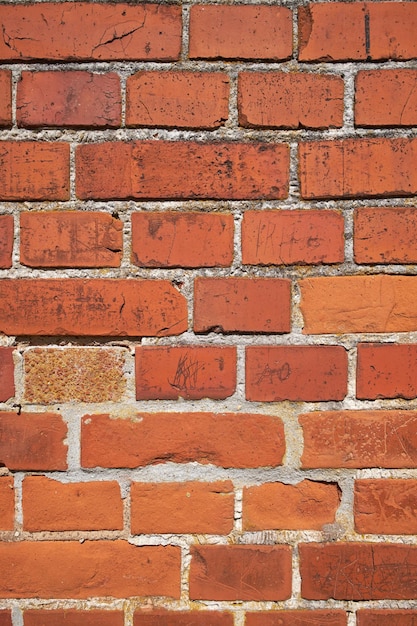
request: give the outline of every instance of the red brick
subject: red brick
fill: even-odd
[[[0,401],[4,402],[13,397],[15,393],[14,378],[14,369],[13,354],[14,348],[0,347]]]
[[[131,215],[132,229],[132,262],[140,267],[182,267],[186,268],[205,267],[229,267],[233,260],[233,244],[234,224],[233,217],[230,213],[225,214],[186,212],[136,212]]]
[[[208,546],[191,546],[190,593],[190,599],[213,600],[244,600],[248,601],[277,600],[284,600],[289,598],[291,594],[291,549],[287,546],[233,545],[212,545]]]
[[[388,344],[364,343],[358,345],[357,362],[357,383],[356,396],[361,399],[394,398],[400,398],[412,399],[417,397],[417,344]]]
[[[394,468],[417,468],[417,412],[407,410],[405,411],[352,411],[320,412],[302,415],[299,420],[303,428],[304,442],[304,452],[301,460],[303,468],[362,468],[371,467]]]
[[[313,482],[308,480],[304,480],[298,484],[268,483],[243,489],[243,529],[249,531],[271,529],[297,530],[302,529],[321,530],[323,525],[334,522],[337,509],[340,503],[340,492],[338,486],[332,483]]]
[[[209,332],[214,329],[224,333],[231,332],[285,333],[290,332],[291,324],[291,281],[287,279],[261,278],[196,278],[194,285],[194,332],[199,333]]]
[[[119,484],[115,481],[109,481],[74,483],[65,484],[42,476],[27,476],[23,482],[23,529],[30,532],[43,531],[92,530],[123,530],[123,509]]]
[[[411,534],[417,534],[417,519],[415,513],[417,509],[417,480],[395,479],[383,479],[373,480],[356,480],[354,496],[355,530],[360,533]]]
[[[417,85],[417,70],[401,69],[399,70],[383,70],[361,71],[356,75],[355,90],[355,126],[375,127],[384,126],[417,126],[417,95],[413,95]]]
[[[0,281],[0,301],[4,301],[0,313],[0,327],[4,333],[12,335],[69,335],[98,336],[102,335],[159,336],[179,334],[187,329],[187,310],[185,298],[167,281],[145,280],[64,279],[21,279]]]
[[[11,412],[1,412],[0,417],[0,466],[3,465],[10,470],[50,471],[67,469],[67,447],[64,442],[67,434],[67,428],[60,415],[49,413],[26,413],[18,414]]]
[[[14,512],[15,506],[14,483],[13,477],[5,476],[0,477],[0,530],[14,530]],[[1,613],[0,611],[0,626],[2,626]]]
[[[0,626],[12,626],[12,618],[11,611],[9,610],[0,610]]]
[[[414,35],[417,27],[417,7],[412,3],[390,2],[366,3],[361,2],[351,3],[334,2],[329,4],[319,3],[306,6],[299,9],[299,31],[300,47],[299,60],[304,61],[382,60],[387,59],[399,60],[416,58],[417,52],[417,43]]]
[[[301,187],[301,196],[306,199],[329,198],[361,198],[404,196],[414,196],[417,192],[417,173],[415,167],[417,156],[417,138],[356,138],[352,139],[300,143],[299,156],[300,160],[299,171]]]
[[[347,616],[345,612],[340,610],[319,610],[294,610],[288,611],[284,610],[265,612],[246,612],[245,626],[324,626],[347,626]]]
[[[126,125],[136,127],[165,127],[215,129],[221,127],[228,117],[229,78],[226,74],[218,72],[202,72],[172,71],[168,72],[148,71],[141,71],[127,78]]]
[[[274,265],[340,263],[344,261],[344,220],[342,214],[336,211],[320,210],[290,210],[246,211],[243,216],[242,227],[242,260],[243,264],[264,265]]]
[[[12,127],[12,80],[11,82],[12,75],[10,71],[6,70],[0,70],[0,127]]]
[[[300,558],[300,570],[302,581],[301,596],[307,599],[364,600],[395,599],[414,599],[417,591],[417,546],[393,544],[367,544],[363,543],[317,544],[299,544]]]
[[[279,418],[265,415],[214,413],[142,413],[127,419],[113,419],[107,415],[86,415],[82,421],[81,447],[82,467],[133,468],[167,462],[183,463],[196,462],[224,467],[249,468],[281,465],[285,449],[283,425]]]
[[[354,217],[354,254],[356,263],[375,263],[379,264],[390,263],[417,263],[417,210],[413,208],[402,207],[372,208],[363,207],[356,209]]]
[[[284,144],[260,143],[203,143],[179,141],[137,141],[133,142],[111,142],[78,146],[76,156],[77,184],[77,196],[82,199],[194,199],[198,198],[217,199],[262,199],[285,198],[288,194],[289,164],[289,146]]]
[[[414,626],[417,622],[417,611],[407,610],[392,610],[380,609],[382,610],[374,609],[361,609],[356,612],[357,626],[391,626],[393,623],[396,626]]]
[[[8,576],[0,579],[0,592],[2,598],[74,598],[107,597],[124,598],[134,596],[165,596],[180,598],[180,548],[172,546],[134,546],[123,540],[107,541],[98,540],[81,542],[75,541],[52,541],[0,543],[0,564],[2,571],[8,571]],[[56,569],[52,564],[59,564],[59,576]]]
[[[64,609],[46,610],[28,609],[23,612],[25,626],[55,626],[59,624],[63,626],[124,626],[124,615],[123,611],[100,610],[86,610]]]
[[[204,611],[199,609],[192,611],[178,611],[154,610],[150,612],[138,611],[134,612],[134,626],[167,626],[168,623],[171,626],[233,626],[234,623],[233,614],[224,612]]]
[[[0,141],[0,167],[2,174],[0,181],[0,200],[8,201],[19,200],[25,201],[34,200],[68,200],[70,196],[69,186],[70,170],[70,149],[69,144],[25,141],[21,142],[15,141]],[[0,14],[5,6],[0,6]]]
[[[136,400],[173,400],[181,397],[194,400],[203,398],[224,399],[232,395],[236,387],[236,348],[229,346],[177,346],[173,347],[159,346],[145,346],[136,348]]]
[[[301,309],[304,320],[303,332],[307,334],[344,333],[366,332],[371,333],[412,331],[417,330],[417,278],[413,276],[373,275],[357,275],[355,276],[321,277],[302,279],[299,283],[301,294]]]
[[[12,265],[12,258],[14,234],[14,220],[12,215],[0,215],[0,269],[9,269]]]
[[[265,128],[277,128],[298,129],[302,128],[317,129],[343,126],[343,107],[344,85],[342,78],[330,75],[301,73],[267,72],[242,72],[239,75],[238,94],[239,124],[244,127]]]
[[[275,61],[289,59],[292,54],[292,13],[289,9],[284,7],[247,5],[233,6],[208,6],[191,6],[190,17],[190,39],[189,54],[190,58],[225,59],[262,59]]]
[[[99,74],[81,71],[63,71],[31,72],[23,71],[17,90],[17,122],[19,126],[28,127],[92,127],[96,128],[105,127],[116,127],[121,125],[121,96],[119,76],[115,73]]]
[[[20,213],[20,262],[26,266],[51,268],[60,267],[120,267],[122,251],[122,235],[123,225],[121,221],[114,218],[108,213],[73,211],[62,211],[44,212],[33,211]]]
[[[201,482],[171,483],[133,483],[131,489],[131,529],[134,534],[173,533],[210,534],[229,534],[233,528],[234,518],[234,501],[233,484],[229,481],[218,481],[213,483]]]
[[[347,351],[341,346],[251,346],[246,348],[246,399],[252,401],[280,401],[284,400],[299,401],[315,401],[342,400],[347,394]]]
[[[73,2],[63,8],[59,2],[27,5],[4,5],[0,7],[0,21],[3,26],[4,35],[0,44],[0,59],[21,61],[52,60],[60,61],[127,60],[154,60],[167,61],[179,59],[181,44],[181,7],[170,5],[146,4],[132,6],[128,4],[94,4],[87,2]]]

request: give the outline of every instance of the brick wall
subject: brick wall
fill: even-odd
[[[0,4],[0,467],[0,626],[375,626],[416,624],[417,564],[417,143],[417,4],[413,2],[283,2],[262,4],[45,2]]]

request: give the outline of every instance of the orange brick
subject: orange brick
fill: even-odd
[[[136,347],[136,400],[174,400],[180,397],[194,400],[203,398],[224,399],[232,395],[236,387],[236,348],[229,346],[177,346],[173,347],[157,346]]]
[[[362,343],[358,345],[357,362],[357,385],[356,396],[361,399],[396,398],[400,397],[410,399],[417,397],[417,344],[392,344]]]
[[[242,600],[251,601],[284,600],[289,598],[291,594],[291,550],[288,546],[232,545],[191,546],[190,593],[190,599],[213,600]]]
[[[285,333],[290,331],[291,323],[291,281],[286,279],[262,278],[196,278],[194,285],[194,332],[202,333],[217,329],[224,333],[234,332]]]
[[[355,276],[321,277],[304,279],[299,282],[301,293],[301,309],[304,320],[304,334],[372,332],[393,332],[412,331],[417,329],[417,296],[416,292],[417,278],[412,276],[374,275],[359,275]]]
[[[225,214],[186,212],[136,212],[131,215],[132,229],[132,262],[140,267],[182,267],[186,268],[203,267],[229,267],[233,260],[233,243],[234,223],[232,214]]]
[[[134,626],[167,626],[168,623],[171,626],[233,626],[234,622],[232,613],[199,610],[185,611],[181,611],[153,610],[150,612],[145,609],[142,611],[139,610],[134,613]]]
[[[13,412],[1,412],[0,417],[0,465],[4,466],[11,470],[48,471],[61,470],[67,469],[67,446],[64,442],[67,435],[67,428],[60,415],[49,413],[27,413],[17,414]]]
[[[243,264],[266,265],[313,264],[328,263],[339,263],[344,261],[344,218],[338,211],[312,210],[290,210],[246,211],[243,216],[242,227],[242,260]]]
[[[288,611],[284,610],[264,612],[265,611],[255,612],[246,612],[245,626],[324,626],[347,626],[347,614],[341,610],[325,610],[315,609],[313,610],[294,610]]]
[[[0,281],[0,299],[4,300],[5,305],[0,310],[0,325],[4,333],[14,335],[87,335],[98,336],[102,335],[159,336],[179,334],[187,329],[187,310],[185,298],[167,281],[148,280],[62,279],[19,279]],[[28,303],[30,303],[30,318],[28,314]]]
[[[77,196],[82,199],[186,199],[206,198],[213,199],[228,199],[285,198],[288,194],[289,166],[289,146],[284,144],[260,143],[203,143],[179,141],[137,141],[133,142],[111,142],[78,146],[76,156],[77,184]]]
[[[107,213],[72,211],[62,211],[44,212],[33,211],[20,213],[20,263],[32,267],[120,267],[122,251],[122,222]]]
[[[409,534],[417,534],[417,520],[415,514],[417,507],[417,480],[385,479],[375,480],[356,480],[354,497],[355,530],[360,533]]]
[[[307,468],[364,468],[371,467],[394,468],[417,468],[417,413],[413,411],[339,411],[337,412],[321,412],[302,415],[299,420],[303,428],[304,440],[304,450],[302,458],[302,467]]]
[[[361,609],[356,612],[358,626],[391,626],[393,623],[396,626],[414,626],[417,618],[417,611],[409,610],[395,610]]]
[[[275,482],[244,488],[243,493],[243,529],[248,531],[272,529],[297,530],[302,529],[321,530],[324,524],[329,524],[334,522],[337,509],[340,503],[340,492],[338,486],[333,483],[312,482],[306,479],[299,483],[294,485]]]
[[[0,59],[21,61],[43,60],[62,61],[125,60],[154,60],[167,61],[179,59],[181,44],[181,7],[172,5],[144,4],[132,6],[128,4],[96,4],[88,2],[73,2],[64,8],[57,2],[26,5],[4,5],[0,7],[0,22],[3,26],[4,36],[0,43]]]
[[[416,590],[417,547],[413,546],[393,544],[371,544],[350,542],[352,543],[300,544],[300,569],[302,581],[301,596],[306,599],[365,600],[394,599],[414,599]]]
[[[119,76],[115,73],[99,74],[81,71],[65,71],[31,72],[23,71],[17,90],[17,122],[19,126],[28,127],[92,127],[96,128],[105,127],[116,127],[121,125],[121,97]]]
[[[343,126],[343,106],[344,86],[342,78],[335,76],[319,74],[271,72],[242,72],[239,74],[238,95],[239,123],[242,127],[267,128],[279,128],[298,129],[302,128],[317,129]]]
[[[14,220],[12,215],[0,215],[0,269],[9,269],[12,265],[12,258],[14,235]]]
[[[383,70],[361,71],[356,75],[355,90],[355,126],[375,127],[386,126],[417,126],[417,93],[414,94],[417,84],[417,71],[410,69],[401,69],[399,70]]]
[[[0,141],[0,167],[2,174],[0,181],[0,199],[5,201],[20,200],[24,201],[33,200],[69,200],[70,156],[69,145],[57,142],[53,143],[24,141]],[[3,7],[0,4],[0,15]]]
[[[100,610],[90,610],[58,609],[54,610],[28,609],[23,612],[25,626],[55,626],[59,624],[63,626],[124,626],[124,615],[123,611]]]
[[[14,481],[12,477],[6,476],[2,476],[0,479],[0,530],[14,530],[14,524],[15,496],[14,493]],[[0,611],[0,626],[2,626],[1,615]]]
[[[302,197],[306,199],[329,198],[359,198],[403,196],[414,196],[417,192],[417,173],[414,165],[417,158],[417,138],[358,138],[352,139],[300,143],[299,154],[300,163],[299,170]]]
[[[133,468],[165,462],[184,463],[195,462],[225,467],[250,468],[281,465],[285,449],[283,426],[280,418],[262,415],[219,413],[158,413],[150,414],[142,413],[129,419],[113,419],[106,415],[87,415],[82,419],[81,452],[83,467]]]
[[[15,395],[14,376],[13,348],[4,347],[0,347],[0,402],[5,402]]]
[[[0,127],[12,127],[12,84],[11,79],[12,75],[10,71],[6,70],[0,70]]]
[[[251,346],[246,348],[246,399],[252,401],[280,401],[284,400],[299,401],[317,401],[342,400],[347,394],[347,351],[341,346],[323,346]]]
[[[398,207],[385,208],[381,207],[369,208],[362,207],[355,210],[354,221],[354,251],[356,263],[376,263],[380,264],[389,263],[417,263],[417,212],[416,208]]]
[[[42,476],[27,476],[23,482],[23,529],[30,532],[43,531],[90,530],[123,530],[123,510],[119,484],[114,481],[89,482],[64,484]]]
[[[189,54],[190,58],[225,59],[262,59],[275,61],[289,59],[292,54],[292,13],[289,8],[272,6],[240,5],[236,6],[214,5],[191,6],[190,19],[190,41]]]
[[[219,128],[228,119],[229,79],[227,74],[211,72],[179,72],[141,71],[127,78],[126,125],[136,127],[164,127],[212,129]]]
[[[0,580],[0,593],[3,598],[78,598],[105,597],[124,598],[134,596],[166,596],[176,598],[180,598],[180,548],[172,546],[134,546],[123,540],[109,541],[75,541],[64,541],[16,542],[0,544],[0,566],[3,571],[8,570],[8,577]],[[59,563],[59,575],[52,565]]]
[[[234,503],[233,484],[229,481],[218,481],[213,483],[201,482],[171,483],[133,483],[131,489],[131,529],[134,534],[173,533],[212,534],[218,534],[227,535],[233,529],[234,515]]]
[[[0,610],[0,626],[12,626],[12,615],[10,610]]]

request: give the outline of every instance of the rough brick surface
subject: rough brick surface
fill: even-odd
[[[12,267],[12,257],[14,233],[14,220],[12,215],[0,215],[0,269],[6,269]]]
[[[322,626],[324,623],[327,626],[347,626],[347,616],[345,612],[340,610],[327,611],[325,610],[316,609],[311,611],[305,610],[294,610],[290,611],[282,610],[272,612],[246,612],[245,626]]]
[[[343,81],[340,77],[302,73],[285,73],[281,72],[255,73],[240,72],[239,77],[238,92],[239,122],[241,126],[259,128],[283,128],[290,129],[307,128],[316,129],[334,127],[341,127],[343,123],[343,96],[344,88]]]
[[[12,124],[12,93],[11,72],[6,70],[1,70],[0,73],[0,127],[10,127]]]
[[[14,375],[13,348],[1,347],[0,350],[0,401],[3,402],[8,400],[15,395]]]
[[[34,532],[38,531],[93,530],[121,530],[123,526],[123,513],[120,487],[116,481],[107,481],[65,484],[42,476],[27,476],[23,482],[23,524],[24,530]]]
[[[195,482],[158,484],[152,483],[133,483],[131,490],[131,526],[133,534],[173,533],[228,534],[233,528],[234,507],[233,484],[229,481],[219,481],[211,483]]]
[[[259,265],[273,265],[338,263],[344,261],[344,220],[342,215],[335,211],[313,210],[246,211],[243,216],[242,227],[242,262],[246,264]]]
[[[373,467],[400,468],[417,468],[417,414],[413,411],[334,411],[301,415],[300,420],[303,429],[304,443],[304,452],[302,458],[303,468],[338,467],[350,468]]]
[[[212,129],[219,128],[228,119],[229,87],[229,79],[226,74],[211,72],[156,72],[140,71],[127,79],[126,125],[136,127],[167,127]]]
[[[176,399],[180,397],[188,399],[200,399],[204,398],[225,399],[234,393],[236,385],[236,348],[231,346],[178,346],[174,347],[152,346],[145,346],[136,348],[136,400],[161,400]]]
[[[10,610],[0,610],[0,626],[12,626],[12,615]]]
[[[233,617],[232,613],[199,610],[190,611],[179,611],[155,610],[151,612],[135,611],[133,621],[134,626],[166,626],[168,622],[170,626],[233,626]]]
[[[417,611],[409,610],[361,609],[357,613],[357,626],[389,626],[395,623],[396,626],[414,626],[417,619]]]
[[[24,610],[24,622],[25,626],[54,626],[58,623],[64,626],[123,626],[124,622],[124,614],[122,611],[106,610],[85,610],[57,609],[53,610],[32,609]]]
[[[186,268],[209,267],[227,267],[231,265],[233,258],[233,236],[234,230],[233,217],[230,213],[222,214],[187,212],[136,212],[132,214],[132,262],[141,267],[181,267]]]
[[[395,398],[399,397],[410,399],[417,397],[417,386],[416,382],[417,370],[417,344],[400,345],[388,344],[365,343],[358,345],[357,380],[357,397],[362,399]]]
[[[101,74],[79,71],[54,72],[22,72],[17,92],[17,121],[19,126],[28,127],[92,127],[96,128],[105,127],[116,127],[121,125],[121,104],[120,79],[116,73]]]
[[[363,207],[356,209],[354,217],[354,254],[356,263],[377,264],[401,263],[408,264],[417,262],[417,212],[415,208],[400,207],[384,208],[380,207],[374,208]]]
[[[354,509],[355,513],[355,529],[360,533],[410,534],[417,534],[417,522],[415,514],[417,507],[417,481],[401,479],[356,480],[354,493],[355,499]]]
[[[81,463],[83,467],[120,467],[131,468],[168,462],[185,463],[191,462],[208,463],[223,467],[251,468],[281,465],[285,450],[283,426],[281,419],[265,415],[193,413],[160,413],[146,414],[142,413],[126,419],[113,419],[107,415],[86,415],[82,420],[81,451]],[[109,448],[108,441],[113,441],[114,445]],[[235,439],[239,441],[239,446],[235,446]],[[254,440],[259,445],[253,446]]]
[[[417,124],[417,96],[415,92],[417,85],[417,71],[408,69],[397,70],[375,70],[358,72],[355,85],[355,125],[360,126],[370,127],[389,126],[413,126]]]
[[[14,528],[15,492],[14,494],[14,481],[12,477],[4,476],[0,478],[0,530],[13,530]],[[1,618],[1,612],[0,615],[0,625],[2,625]]]
[[[277,346],[259,347],[251,346],[246,349],[246,399],[254,401],[278,401],[282,400],[307,401],[343,400],[347,392],[347,354],[342,346]]]

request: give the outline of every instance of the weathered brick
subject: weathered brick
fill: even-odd
[[[93,402],[120,401],[126,389],[126,378],[124,373],[127,351],[120,348],[66,347],[64,348],[34,348],[24,351],[24,401],[28,403],[41,404],[52,404],[66,402]]]
[[[131,215],[132,231],[132,262],[141,267],[182,267],[186,268],[207,267],[229,267],[233,260],[233,243],[234,225],[233,216],[228,213],[224,214],[187,212],[161,212],[136,212]]]
[[[14,530],[14,515],[15,505],[14,482],[13,478],[9,476],[2,476],[0,479],[0,530]],[[2,626],[1,615],[0,611],[0,626]]]
[[[17,542],[0,544],[0,568],[9,572],[7,577],[0,579],[0,593],[3,598],[76,598],[105,597],[124,598],[134,596],[165,596],[180,598],[180,548],[172,546],[136,546],[122,540],[108,541],[99,540],[81,542],[75,541],[63,541]],[[59,576],[55,568],[50,565],[54,563],[59,563]]]
[[[12,617],[11,610],[6,609],[4,610],[0,610],[0,626],[12,626]]]
[[[274,265],[340,263],[344,261],[344,220],[342,214],[336,211],[310,209],[312,210],[245,211],[242,223],[242,260],[243,264],[264,265]]]
[[[70,279],[20,279],[0,281],[0,328],[2,332],[12,335],[99,335],[161,336],[179,334],[187,329],[187,307],[185,298],[166,280]]]
[[[173,400],[182,397],[188,399],[200,399],[205,398],[224,399],[234,394],[236,386],[236,348],[231,346],[187,346],[170,347],[162,346],[141,346],[136,348],[135,358],[136,368],[136,400]]]
[[[369,609],[359,609],[356,614],[357,626],[391,626],[393,623],[396,626],[415,626],[417,618],[417,611],[409,610]]]
[[[0,215],[0,269],[9,269],[12,265],[12,258],[14,234],[14,220],[12,215]]]
[[[181,44],[181,6],[153,4],[130,5],[126,4],[96,4],[88,2],[74,2],[64,7],[57,2],[23,5],[0,5],[0,22],[2,23],[4,36],[0,42],[0,56],[1,60],[30,61],[44,60],[57,61],[130,60],[152,60],[169,61],[179,59]]]
[[[299,420],[303,428],[304,448],[301,465],[305,468],[362,468],[371,467],[394,468],[417,468],[417,412],[407,410],[405,411],[354,411],[320,412],[302,415]]]
[[[347,394],[347,351],[341,346],[322,346],[251,346],[246,348],[246,399],[252,401],[279,401],[283,400],[300,401],[311,401],[342,400]]]
[[[383,126],[417,126],[417,94],[414,93],[417,86],[417,71],[411,69],[385,70],[360,71],[356,76],[355,87],[355,126],[375,127]]]
[[[245,626],[324,626],[347,626],[347,614],[341,610],[325,610],[315,609],[313,610],[294,610],[288,611],[284,610],[274,611],[246,612]]]
[[[127,419],[113,419],[106,415],[86,415],[82,420],[81,447],[82,467],[133,468],[167,462],[183,463],[196,462],[224,467],[252,468],[266,466],[278,466],[282,464],[285,447],[283,425],[280,418],[262,415],[220,413],[156,413],[150,414],[142,413]],[[109,441],[113,442],[109,448]]]
[[[23,71],[17,90],[17,122],[20,127],[91,127],[96,128],[121,126],[121,102],[120,79],[116,73],[98,74],[81,71],[63,71],[31,72]]]
[[[190,39],[189,54],[190,58],[225,59],[262,59],[275,61],[289,59],[292,54],[292,13],[287,7],[246,5],[229,6],[223,5],[196,5],[191,7],[190,18]]]
[[[133,622],[134,626],[167,626],[168,623],[171,626],[233,626],[234,622],[232,613],[199,610],[187,611],[176,611],[158,610],[146,611],[137,610],[134,614]]]
[[[221,127],[228,118],[229,78],[226,74],[218,72],[201,72],[173,71],[169,72],[147,71],[141,71],[128,78],[126,87],[127,91],[126,99],[126,125],[136,127],[166,127],[213,129]]]
[[[17,414],[13,412],[1,412],[0,417],[0,465],[4,466],[11,470],[50,471],[67,469],[67,447],[65,441],[67,433],[67,428],[60,415],[49,413],[27,413]]]
[[[234,501],[233,484],[229,481],[218,481],[213,483],[201,482],[171,483],[133,483],[131,487],[131,529],[134,534],[152,534],[157,533],[228,534],[233,529],[234,515]]]
[[[271,546],[249,545],[210,545],[208,546],[192,546],[191,551],[190,588],[190,598],[204,600],[241,600],[252,601],[273,600],[284,600],[289,598],[291,594],[291,550],[288,546],[280,545]]]
[[[243,493],[243,530],[288,529],[293,530],[304,529],[321,530],[323,525],[333,523],[337,509],[340,503],[340,493],[337,484],[316,482],[305,480],[294,485],[275,482],[244,488]]]
[[[399,207],[391,207],[387,208],[379,207],[372,208],[362,207],[355,210],[354,219],[354,255],[356,263],[382,264],[395,263],[417,263],[417,212],[415,208]]]
[[[289,149],[287,144],[259,143],[203,143],[179,141],[137,141],[133,142],[111,142],[78,146],[76,154],[77,178],[76,182],[77,196],[82,199],[193,199],[197,198],[228,199],[285,198],[288,194],[289,166]]]
[[[13,348],[4,347],[0,347],[0,402],[5,402],[15,395],[14,375]]]
[[[12,127],[12,80],[11,82],[12,75],[10,71],[6,70],[1,70],[0,73],[0,127]]]
[[[357,362],[356,396],[361,399],[394,398],[400,398],[412,399],[417,397],[417,344],[392,344],[362,343],[358,345]]]
[[[315,129],[343,126],[343,109],[344,84],[342,78],[336,76],[320,74],[272,72],[240,72],[238,81],[238,100],[239,124],[244,127],[298,129],[302,128]]]
[[[23,529],[30,532],[43,531],[92,530],[121,530],[123,526],[123,510],[119,484],[115,481],[110,481],[71,483],[66,484],[41,476],[27,476],[23,482]]]
[[[411,534],[417,534],[417,520],[415,514],[417,507],[417,480],[408,479],[370,479],[368,480],[356,480],[354,494],[355,500],[354,504],[355,524],[356,531],[360,533]]]
[[[194,332],[202,333],[217,329],[224,333],[231,332],[285,333],[290,332],[291,322],[291,281],[287,279],[261,278],[197,278],[194,283]]]
[[[23,612],[25,626],[55,626],[59,624],[63,626],[124,626],[124,615],[123,611],[106,610],[99,610],[53,609],[49,610],[35,609],[28,609]]]

